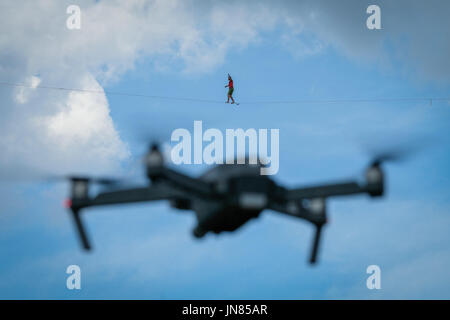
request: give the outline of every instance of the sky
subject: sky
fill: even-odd
[[[450,70],[449,1],[179,1],[90,1],[0,1],[0,82],[26,84],[26,88],[0,84],[0,179],[0,299],[450,299],[450,197],[449,142],[450,124]],[[36,172],[54,175],[74,173],[138,177],[140,172],[136,165],[151,139],[169,143],[172,130],[183,127],[192,132],[194,120],[202,120],[204,128],[280,129],[280,169],[273,179],[288,187],[359,177],[371,159],[370,150],[403,144],[419,151],[403,162],[385,164],[387,179],[385,198],[372,199],[364,195],[327,200],[330,222],[325,228],[318,266],[311,267],[307,262],[313,229],[308,223],[267,211],[232,234],[209,235],[198,241],[190,233],[196,221],[192,212],[172,210],[165,202],[87,209],[83,215],[94,248],[92,252],[82,252],[69,213],[61,206],[69,191],[68,183],[50,183],[36,178]],[[82,290],[66,289],[66,267],[76,264],[82,269]],[[66,27],[67,7],[74,4],[81,8],[81,29],[72,31]],[[381,8],[381,30],[368,30],[366,8],[373,3]],[[366,267],[377,264],[381,270],[381,290],[368,290]],[[233,76],[238,107],[226,103],[227,72]],[[115,95],[109,92],[210,100],[215,103]],[[182,165],[179,169],[194,176],[209,168],[205,165]],[[351,99],[418,98],[414,100],[355,102]],[[44,89],[49,86],[101,91],[97,93]],[[257,102],[315,100],[308,103],[261,103]],[[329,104],[323,100],[346,100]]]

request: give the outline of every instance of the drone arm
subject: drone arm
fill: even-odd
[[[147,166],[147,175],[152,182],[159,182],[163,181],[171,185],[175,188],[179,190],[186,191],[203,196],[209,196],[212,192],[211,186],[207,183],[199,179],[195,178],[189,176],[171,169],[165,166],[161,165],[156,165],[154,166]]]
[[[86,206],[95,206],[115,204],[120,204],[140,202],[149,201],[168,200],[176,197],[182,195],[181,193],[171,189],[164,185],[160,185],[158,184],[153,186],[113,191],[99,193],[97,196],[89,200]]]
[[[361,186],[355,182],[345,182],[343,183],[338,183],[321,186],[308,187],[292,189],[287,191],[285,196],[286,200],[310,199],[315,198],[325,198],[331,196],[338,196],[355,194],[368,192],[366,186]]]
[[[366,182],[361,184],[353,181],[317,186],[287,190],[285,198],[287,200],[301,199],[324,198],[334,196],[350,195],[353,194],[366,193],[373,197],[378,197],[383,195],[384,191],[384,174],[379,162],[375,162],[367,168],[365,174]]]
[[[174,191],[163,185],[157,185],[148,187],[114,191],[100,193],[95,197],[91,199],[89,198],[75,198],[70,200],[70,207],[74,220],[83,248],[87,250],[91,250],[91,246],[80,216],[80,210],[87,207],[96,206],[116,204],[122,204],[135,202],[150,201],[169,199],[182,195],[182,193]]]
[[[163,156],[156,145],[153,145],[146,158],[146,165],[147,177],[153,182],[159,182],[163,181],[171,185],[176,189],[182,191],[187,192],[191,195],[210,196],[213,192],[211,185],[199,179],[192,177],[171,169],[164,165],[164,160]]]
[[[268,205],[267,209],[269,209],[292,217],[304,219],[309,221],[309,216],[307,211],[300,203],[296,202],[291,202],[290,204],[287,202],[282,203],[278,202],[272,202]]]
[[[178,188],[189,191],[193,191],[196,193],[203,195],[209,195],[212,193],[212,189],[210,185],[203,181],[196,178],[193,178],[184,174],[180,173],[169,168],[164,168],[161,173],[161,177]]]

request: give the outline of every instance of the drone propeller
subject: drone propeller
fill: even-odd
[[[132,140],[141,145],[146,145],[150,143],[161,145],[170,142],[173,131],[178,128],[188,128],[192,126],[192,122],[187,121],[186,117],[173,115],[170,121],[167,121],[163,119],[153,118],[149,123],[148,117],[144,117],[138,113],[132,114],[133,127],[130,129]]]
[[[175,118],[176,124],[172,122],[169,124],[163,122],[153,121],[149,124],[147,120],[139,116],[133,122],[134,126],[132,132],[133,139],[136,143],[133,149],[137,151],[137,155],[133,158],[129,164],[129,170],[134,174],[139,174],[139,179],[143,172],[140,170],[147,168],[147,157],[153,148],[158,150],[163,156],[164,164],[171,158],[167,154],[170,144],[172,133],[174,129],[179,128],[186,127],[183,123],[185,119],[178,121]]]
[[[12,165],[0,165],[0,181],[9,183],[14,182],[19,182],[24,183],[40,181],[45,180],[46,175],[42,173],[42,171],[34,167],[27,165],[16,164]]]
[[[8,170],[4,168],[0,171],[0,181],[9,182],[28,182],[32,183],[41,182],[52,182],[50,183],[69,181],[84,181],[90,183],[106,186],[110,186],[119,184],[124,182],[126,180],[122,178],[104,177],[94,177],[78,175],[62,175],[48,174],[38,169],[26,166],[19,169],[12,170]]]
[[[397,147],[375,152],[372,157],[371,166],[378,166],[385,162],[400,162],[407,159],[419,150],[411,148],[407,146],[397,146]]]
[[[401,134],[392,134],[391,137],[382,140],[374,141],[373,140],[368,143],[365,143],[365,150],[372,160],[371,163],[372,166],[378,166],[385,162],[402,162],[416,155],[436,142],[436,138],[429,136],[405,136]]]
[[[52,176],[48,176],[45,180],[50,182],[69,181],[73,182],[82,181],[88,183],[90,183],[105,186],[112,186],[124,183],[125,179],[118,178],[104,177],[91,177],[87,176],[69,175],[50,175]]]

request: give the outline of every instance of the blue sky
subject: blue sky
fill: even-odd
[[[173,210],[164,202],[87,210],[83,216],[95,249],[90,254],[81,251],[70,217],[61,205],[69,186],[64,184],[1,182],[0,298],[117,299],[309,299],[450,298],[450,238],[449,161],[450,105],[448,101],[419,101],[352,103],[250,104],[254,101],[448,97],[450,85],[448,56],[450,41],[442,32],[449,23],[435,17],[449,9],[447,2],[435,1],[434,6],[420,2],[405,9],[406,3],[380,2],[383,30],[368,31],[365,25],[365,1],[345,1],[340,6],[330,2],[280,2],[279,6],[267,2],[231,2],[231,9],[216,1],[207,6],[168,5],[156,2],[151,9],[103,2],[79,1],[85,24],[77,35],[60,29],[66,18],[64,2],[46,6],[32,2],[15,21],[7,18],[8,10],[19,10],[12,5],[0,16],[12,33],[0,37],[0,81],[26,82],[34,75],[46,85],[226,101],[226,73],[233,74],[239,107],[220,103],[174,102],[169,100],[53,91],[0,87],[4,114],[1,145],[5,152],[1,157],[2,173],[18,174],[34,167],[46,172],[72,172],[124,174],[147,147],[140,138],[142,129],[168,142],[173,128],[193,128],[193,120],[202,120],[205,128],[280,128],[280,169],[274,180],[289,187],[361,175],[371,156],[364,151],[368,145],[389,146],[397,142],[420,146],[424,139],[432,142],[406,162],[384,165],[387,173],[387,195],[379,200],[363,196],[328,200],[330,223],[326,228],[318,266],[307,265],[312,227],[303,222],[268,211],[232,234],[209,235],[199,242],[190,235],[195,222],[193,213]],[[82,291],[67,290],[65,269],[75,263],[82,269]],[[366,289],[366,267],[372,264],[381,266],[382,290]],[[56,19],[37,23],[38,39],[29,40],[35,10]],[[207,166],[186,165],[179,168],[196,176]],[[146,23],[158,15],[162,19],[150,29]],[[422,21],[421,25],[409,25],[403,21]],[[99,32],[99,25],[112,32]],[[38,44],[49,40],[46,49]]]

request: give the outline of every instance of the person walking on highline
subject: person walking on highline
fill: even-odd
[[[226,102],[227,103],[229,103],[230,97],[232,101],[231,104],[234,104],[235,102],[232,96],[234,89],[233,85],[233,81],[230,75],[228,73],[228,78],[229,84],[225,86],[225,88],[227,87],[229,88],[228,93],[228,98]]]

